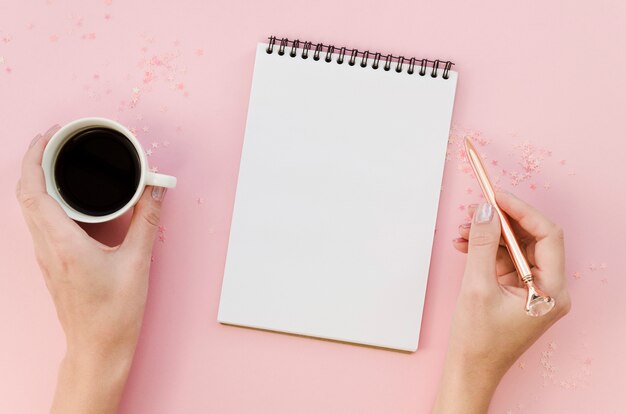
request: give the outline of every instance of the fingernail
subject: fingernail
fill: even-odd
[[[489,223],[493,219],[494,211],[492,205],[489,203],[483,203],[478,206],[474,215],[474,223],[479,224]]]
[[[163,187],[158,187],[154,186],[152,190],[151,195],[154,200],[159,202],[163,200],[167,189]]]
[[[458,227],[466,229],[471,227],[471,223],[464,223],[462,224]]]
[[[55,124],[49,128],[44,135],[48,135],[54,132],[59,129],[60,129],[60,125],[59,124]]]
[[[458,243],[467,242],[467,240],[463,238],[459,238],[461,237],[453,239],[453,241]]]
[[[29,149],[30,148],[37,143],[42,136],[41,134],[37,134],[32,140],[29,145]]]

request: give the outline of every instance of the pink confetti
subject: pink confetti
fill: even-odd
[[[82,39],[85,40],[95,40],[96,38],[96,33],[92,32],[90,33],[86,33],[81,36]]]
[[[59,38],[58,35],[54,34],[52,34],[51,36],[50,34],[49,40],[52,42],[57,42]]]
[[[144,133],[148,133],[149,132],[149,128],[148,126],[144,126],[143,125],[142,130]]]
[[[581,276],[580,272],[574,272],[572,275],[573,278],[577,279],[581,279],[582,276]]]
[[[104,15],[104,19],[107,21],[110,21],[111,17],[111,15],[107,13],[107,14]]]
[[[147,156],[151,156],[153,152],[151,148],[150,148],[146,150],[146,154]]]
[[[197,50],[196,48],[196,55],[199,56],[203,56],[204,54],[204,50],[202,48],[198,48]]]
[[[150,83],[154,79],[154,75],[153,72],[149,71],[145,71],[143,80],[144,84],[146,84]]]
[[[466,207],[464,204],[462,204],[458,206],[458,209],[461,211],[465,211]]]
[[[535,183],[531,183],[529,186],[529,187],[531,190],[535,190],[537,189],[537,185]]]
[[[204,204],[204,200],[205,201],[203,197],[198,197],[196,201],[198,205],[200,205]]]
[[[150,168],[151,173],[152,172],[156,172],[155,173],[159,171],[158,168],[159,167],[154,166]]]
[[[159,241],[161,242],[165,242],[166,236],[165,238],[166,227],[163,225],[159,225],[158,228],[158,233]]]
[[[2,37],[2,42],[6,43],[4,44],[11,42],[12,40],[12,36],[10,35],[6,35]]]

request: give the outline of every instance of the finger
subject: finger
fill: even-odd
[[[530,239],[534,238],[525,230],[514,220],[510,220],[510,223],[515,233],[517,238],[520,243],[527,243]],[[468,213],[469,217],[472,217],[476,208],[477,204],[470,204],[468,207]],[[503,239],[501,239],[500,244],[504,246],[505,244]]]
[[[471,217],[473,217],[475,211],[479,204],[475,203],[468,205],[467,209],[468,211],[468,215]]]
[[[496,199],[498,205],[509,217],[518,223],[521,228],[538,240],[553,235],[556,229],[556,225],[549,220],[541,213],[533,207],[510,193],[502,192],[497,192]]]
[[[45,179],[41,165],[44,149],[50,137],[61,127],[57,125],[53,125],[44,135],[38,134],[31,143],[31,145],[24,155],[22,163],[21,192],[29,194],[38,193],[42,193],[46,191],[45,184]]]
[[[469,235],[471,226],[471,223],[465,223],[460,225],[458,229],[459,231],[459,235],[463,238],[467,240],[469,239]],[[499,245],[504,247],[505,245],[504,239],[501,237],[499,241]]]
[[[153,244],[159,225],[161,208],[166,189],[162,187],[155,187],[147,186],[134,209],[133,214],[128,232],[121,246],[121,250],[132,251],[143,256],[150,256]]]
[[[498,277],[505,275],[516,270],[510,255],[506,247],[499,246],[497,251],[496,258],[496,273]]]
[[[56,201],[47,194],[44,174],[41,166],[41,162],[46,144],[51,137],[60,127],[56,124],[44,134],[32,142],[31,146],[23,157],[21,177],[17,191],[17,196],[27,223],[33,232],[42,231],[53,238],[78,231],[79,227],[68,217]]]
[[[452,241],[454,248],[463,253],[467,253],[468,249],[468,240],[467,240],[463,238],[457,238]]]
[[[499,246],[497,251],[496,258],[496,275],[500,277],[516,270],[507,249],[503,246]],[[463,253],[467,253],[469,245],[468,240],[462,238],[458,238],[453,240],[453,246],[459,251]]]
[[[500,225],[499,220],[495,219],[495,209],[490,203],[483,203],[476,208],[473,219],[468,242],[468,255],[466,266],[465,277],[471,279],[470,282],[483,286],[487,286],[496,287],[496,261],[499,244],[500,234]]]
[[[526,251],[529,262],[533,264],[536,269],[533,273],[541,286],[551,290],[557,291],[565,287],[564,256],[564,238],[562,229],[548,219],[541,213],[531,206],[509,193],[497,193],[497,199],[499,204],[504,211],[533,237],[535,241],[527,246]]]
[[[523,287],[518,275],[516,271],[513,271],[502,275],[498,277],[498,281],[502,286]]]

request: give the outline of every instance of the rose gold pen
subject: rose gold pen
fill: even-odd
[[[534,283],[530,267],[522,251],[510,224],[507,216],[499,207],[496,201],[495,193],[479,155],[468,136],[464,140],[467,156],[471,166],[487,201],[493,206],[500,220],[501,226],[501,233],[508,251],[515,267],[520,278],[527,288],[528,292],[526,304],[526,313],[531,316],[541,316],[546,314],[555,306],[555,300],[549,296],[545,295]]]

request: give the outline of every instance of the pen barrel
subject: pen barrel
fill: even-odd
[[[500,208],[495,202],[493,205],[499,217],[501,226],[501,233],[510,256],[521,280],[526,283],[533,279],[530,267],[524,255],[513,231],[507,215]]]

